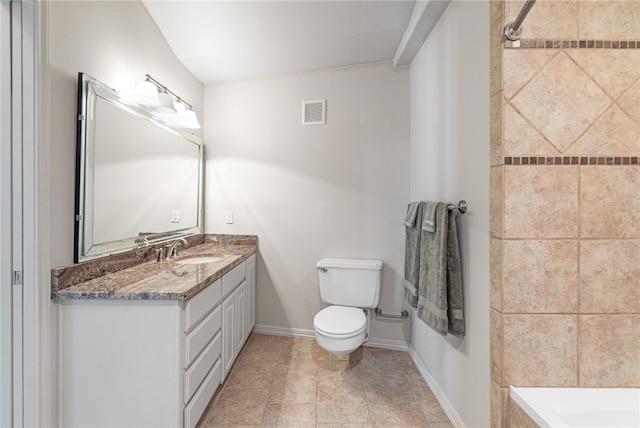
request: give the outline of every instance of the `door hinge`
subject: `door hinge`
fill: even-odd
[[[20,271],[14,271],[13,274],[13,285],[22,285],[22,272]]]

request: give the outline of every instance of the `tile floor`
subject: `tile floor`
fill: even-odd
[[[228,427],[360,427],[405,427],[452,428],[451,424],[415,366],[408,353],[369,347],[361,347],[350,355],[348,361],[341,361],[317,346],[314,339],[252,334],[223,385],[219,389],[200,422],[199,428]]]

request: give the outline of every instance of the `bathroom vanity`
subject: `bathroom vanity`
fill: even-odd
[[[61,316],[61,425],[67,427],[195,427],[220,383],[224,380],[255,323],[255,256],[256,246],[255,242],[236,244],[203,243],[184,250],[177,257],[159,262],[152,260],[79,283],[73,266],[53,270],[53,299],[59,301]],[[76,278],[76,284],[68,285],[71,278]],[[84,266],[86,271],[101,270]]]

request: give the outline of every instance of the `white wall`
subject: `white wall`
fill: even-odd
[[[412,346],[429,371],[441,393],[464,425],[471,427],[489,427],[489,68],[489,2],[475,2],[454,0],[411,64],[411,188],[410,195],[412,200],[439,200],[453,202],[464,199],[469,203],[469,211],[458,219],[458,232],[460,240],[465,303],[466,335],[463,339],[440,336],[419,320],[413,320],[411,338]]]
[[[380,258],[385,262],[381,303],[385,312],[399,313],[402,306],[402,285],[404,238],[402,222],[409,193],[409,75],[407,69],[392,69],[388,62],[362,66],[291,75],[282,77],[231,82],[207,86],[205,90],[206,153],[205,230],[209,233],[249,233],[259,235],[259,255],[257,267],[257,324],[291,332],[313,332],[313,316],[324,306],[320,300],[315,264],[322,257]],[[301,101],[327,98],[327,124],[323,126],[301,126]],[[407,321],[374,322],[371,329],[373,338],[407,341],[409,337]],[[234,214],[234,225],[225,225],[225,214],[230,209]]]
[[[153,20],[141,2],[119,1],[52,1],[50,5],[51,134],[52,155],[51,160],[51,183],[52,197],[51,218],[52,266],[56,267],[72,263],[73,259],[76,123],[77,73],[84,72],[124,94],[133,92],[136,83],[144,78],[145,74],[150,74],[190,103],[201,119],[203,108],[203,85],[179,62]],[[203,130],[196,130],[195,134],[201,136]]]

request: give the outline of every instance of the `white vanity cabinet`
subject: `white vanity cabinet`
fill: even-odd
[[[247,269],[247,262],[242,263],[187,301],[171,300],[141,300],[73,299],[61,301],[61,427],[163,427],[194,428],[226,373],[225,345],[230,338],[234,348],[233,359],[248,336],[247,320],[254,318],[246,312],[253,309],[249,304],[247,284],[255,285],[255,268]],[[241,325],[244,331],[240,343],[237,334],[227,334],[226,303],[230,296],[235,296],[233,313],[234,325]],[[255,256],[251,256],[250,266],[255,266]],[[244,320],[237,324],[239,315]],[[244,302],[241,310],[236,306]]]
[[[222,304],[223,315],[222,322],[223,348],[222,353],[223,375],[223,381],[229,372],[238,354],[242,348],[255,323],[255,254],[247,259],[242,269],[236,268],[223,278],[223,294],[226,296]]]

